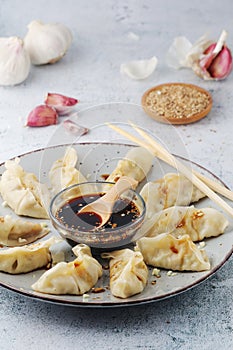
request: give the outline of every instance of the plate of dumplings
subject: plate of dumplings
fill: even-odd
[[[59,145],[28,153],[7,161],[0,165],[0,285],[23,295],[33,298],[58,304],[88,307],[104,307],[127,306],[158,301],[179,294],[197,285],[212,275],[225,263],[232,253],[233,230],[227,216],[207,197],[186,178],[171,167],[154,157],[144,148],[128,144],[106,143],[78,143],[71,145]],[[143,223],[136,235],[134,243],[109,251],[97,251],[84,244],[71,245],[58,234],[49,219],[48,210],[51,199],[61,190],[78,183],[90,181],[101,181],[116,182],[122,176],[130,176],[140,183],[135,190],[140,193],[146,203],[146,215]],[[183,162],[203,174],[216,179],[212,174],[202,167],[182,158]]]

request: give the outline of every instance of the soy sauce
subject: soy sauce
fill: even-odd
[[[108,222],[100,228],[97,227],[101,224],[101,217],[93,212],[79,214],[80,209],[84,206],[96,200],[105,194],[101,193],[99,194],[91,194],[74,198],[68,201],[57,211],[56,216],[60,223],[64,225],[68,228],[76,229],[82,231],[91,231],[96,230],[102,231],[122,227],[132,222],[140,216],[139,210],[132,200],[125,199],[120,199],[116,201],[113,208],[113,212]]]

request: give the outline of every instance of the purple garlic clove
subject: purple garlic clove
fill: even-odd
[[[34,127],[49,126],[47,125],[57,124],[58,120],[58,115],[56,111],[53,107],[51,107],[44,105],[40,105],[36,107],[29,113],[26,126]]]
[[[199,67],[195,68],[196,73],[206,80],[218,80],[225,79],[230,73],[232,69],[232,57],[230,49],[225,45],[227,35],[227,31],[223,31],[217,43],[211,44],[204,52],[198,63]]]
[[[57,113],[60,115],[69,115],[75,105],[79,102],[77,99],[62,95],[63,94],[52,93],[48,93],[45,100],[45,104],[52,107],[56,109]]]

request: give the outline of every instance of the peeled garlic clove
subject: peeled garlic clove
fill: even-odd
[[[29,113],[26,126],[34,127],[49,126],[47,125],[57,124],[58,120],[58,115],[55,109],[52,107],[44,105],[40,105],[36,107]]]
[[[64,56],[71,44],[72,40],[72,35],[69,29],[64,25],[59,23],[55,23],[45,24],[40,21],[33,20],[28,26],[28,32],[24,40],[26,50],[28,51],[31,59],[31,62],[35,65],[41,65],[50,63],[54,63],[60,60]]]
[[[223,79],[227,77],[230,73],[232,69],[232,58],[231,51],[225,46],[224,46],[221,51],[213,60],[211,64],[208,69],[208,71],[211,76],[212,77],[216,79]]]
[[[45,104],[52,107],[56,109],[57,113],[63,115],[69,115],[75,105],[78,103],[78,100],[74,98],[68,97],[61,94],[53,93],[48,93],[45,100]]]
[[[148,77],[152,74],[156,67],[158,62],[157,58],[154,55],[152,58],[147,60],[143,60],[131,61],[127,63],[121,64],[120,71],[128,76],[133,79],[138,80],[144,79]]]
[[[8,38],[0,38],[0,85],[14,85],[19,84],[25,80],[28,76],[30,69],[30,58],[27,52],[24,47],[23,40],[17,37],[10,37]]]
[[[205,80],[220,80],[226,78],[230,73],[232,69],[232,58],[231,51],[226,47],[225,42],[227,37],[227,33],[224,29],[217,43],[211,44],[204,52],[197,64],[193,68],[195,72]]]

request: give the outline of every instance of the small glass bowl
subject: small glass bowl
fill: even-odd
[[[63,207],[63,205],[75,198],[82,196],[95,195],[106,193],[107,190],[111,188],[114,184],[109,182],[88,182],[84,183],[78,184],[69,187],[56,194],[52,200],[50,206],[49,214],[53,225],[60,235],[73,245],[81,243],[86,244],[93,248],[105,249],[111,248],[122,247],[133,242],[135,238],[136,233],[139,229],[144,221],[146,209],[145,203],[140,194],[133,190],[127,190],[119,197],[125,200],[132,201],[139,211],[139,215],[131,222],[119,227],[106,228],[103,230],[97,230],[83,231],[78,228],[73,228],[68,225],[65,225],[57,216],[58,211]]]

